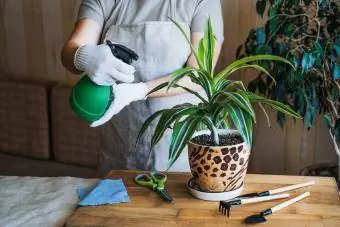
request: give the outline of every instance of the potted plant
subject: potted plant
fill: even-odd
[[[198,68],[184,67],[174,72],[169,82],[164,83],[154,89],[149,93],[165,88],[169,89],[179,87],[190,93],[194,94],[201,102],[197,105],[184,103],[169,109],[159,110],[147,119],[141,129],[138,137],[139,139],[154,120],[158,120],[151,142],[153,148],[160,141],[166,129],[172,128],[172,138],[169,147],[169,168],[175,163],[184,148],[188,146],[190,168],[197,185],[204,191],[213,192],[219,192],[232,191],[239,188],[243,183],[248,164],[250,151],[252,144],[252,133],[253,125],[256,121],[255,114],[252,104],[266,104],[286,114],[296,118],[301,117],[289,107],[279,102],[271,100],[247,91],[242,81],[232,80],[228,76],[238,70],[249,68],[254,68],[269,75],[268,70],[253,62],[260,61],[277,61],[292,65],[289,61],[283,58],[271,55],[261,55],[248,57],[235,61],[220,72],[215,74],[213,68],[213,60],[215,44],[215,36],[209,18],[205,27],[204,36],[199,43],[197,52],[181,27],[176,21],[172,20],[181,31],[189,44],[198,64]],[[197,92],[178,84],[179,80],[184,77],[189,77],[191,81],[201,86],[205,94],[205,98]],[[209,130],[197,131],[203,125]]]
[[[265,62],[259,62],[263,67],[275,77],[277,83],[273,83],[271,79],[261,74],[249,84],[249,91],[258,92],[275,100],[288,104],[304,118],[304,125],[309,129],[314,127],[316,116],[320,113],[324,113],[324,121],[330,137],[333,142],[334,149],[339,159],[338,164],[317,164],[302,170],[300,174],[311,175],[327,175],[335,177],[340,183],[340,99],[340,86],[339,82],[340,76],[340,2],[329,0],[289,0],[285,1],[257,0],[257,13],[262,17],[267,11],[268,19],[265,25],[251,30],[245,44],[239,47],[237,53],[238,58],[260,54],[274,54],[293,62],[295,70],[280,62],[275,67]],[[285,123],[285,116],[278,112],[277,119],[278,123],[283,127]],[[338,174],[334,174],[337,165]]]

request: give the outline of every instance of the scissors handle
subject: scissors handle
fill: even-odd
[[[135,182],[140,185],[146,187],[151,188],[149,189],[155,190],[157,186],[154,182],[152,178],[149,175],[145,174],[140,174],[135,177]]]
[[[152,179],[153,177],[154,182],[155,182],[160,185],[160,184],[164,185],[167,179],[167,176],[165,174],[158,172],[151,172],[150,175]]]

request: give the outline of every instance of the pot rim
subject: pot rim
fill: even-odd
[[[244,142],[232,145],[216,146],[212,146],[202,145],[192,142],[191,139],[197,136],[201,135],[206,134],[210,135],[210,130],[201,130],[196,132],[195,132],[192,137],[189,141],[188,144],[189,144],[197,146],[206,147],[215,148],[228,147],[232,147],[236,146],[241,145],[245,146],[246,144],[245,140]],[[237,130],[231,129],[218,129],[218,132],[221,133],[223,134],[221,135],[232,134],[236,134],[240,135],[240,134]]]

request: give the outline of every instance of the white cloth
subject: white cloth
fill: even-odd
[[[75,54],[74,60],[74,64],[77,69],[86,73],[93,82],[99,85],[107,86],[115,84],[116,81],[122,81],[120,82],[130,83],[134,81],[134,77],[133,75],[135,71],[134,67],[125,63],[113,55],[110,48],[107,44],[102,44],[100,45],[84,45],[78,48]]]
[[[78,202],[78,197],[76,191],[77,188],[94,186],[100,179],[85,179],[70,177],[47,177],[49,178],[33,177],[0,176],[0,227],[17,227],[21,226],[30,227],[56,227],[63,226],[66,220],[74,211]]]

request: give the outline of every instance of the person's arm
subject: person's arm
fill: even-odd
[[[77,69],[74,64],[74,58],[75,54],[79,47],[87,44],[94,45],[98,44],[102,28],[98,23],[93,20],[87,19],[82,19],[77,22],[73,31],[67,42],[63,46],[61,54],[61,59],[63,66],[71,72],[75,74],[81,74],[82,72]]]
[[[71,72],[75,74],[80,74],[85,72],[93,82],[99,85],[108,86],[115,84],[116,81],[130,83],[134,81],[134,75],[135,69],[112,55],[110,47],[105,44],[98,44],[100,39],[102,28],[96,21],[89,19],[80,19],[76,25],[74,30],[71,35],[71,36],[62,49],[61,59],[64,66],[66,68]]]
[[[166,88],[164,88],[149,95],[148,98],[155,98],[167,96],[171,96],[178,95],[183,93],[187,93],[181,88],[172,88],[167,92],[166,93]],[[177,83],[188,88],[195,91],[198,91],[202,89],[202,87],[195,83],[191,82],[190,78],[186,77],[184,77]],[[169,81],[172,75],[168,75],[151,81],[146,82],[149,91],[161,84]],[[199,42],[203,37],[203,33],[199,32],[195,32],[191,33],[191,42],[195,48],[196,47],[197,47]],[[216,40],[214,59],[214,68],[215,66],[217,61],[220,54],[222,43],[223,42],[217,41]],[[196,67],[198,67],[195,57],[192,53],[187,62],[187,66]]]

